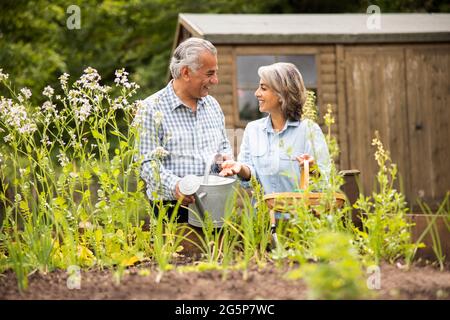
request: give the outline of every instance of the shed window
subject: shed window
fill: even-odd
[[[317,91],[317,80],[315,56],[313,55],[243,55],[237,57],[237,86],[239,113],[240,120],[245,122],[258,119],[264,116],[259,110],[258,102],[254,94],[259,85],[259,77],[257,72],[259,67],[277,62],[290,62],[297,66],[301,73],[307,89]]]

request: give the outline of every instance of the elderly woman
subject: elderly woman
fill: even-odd
[[[268,113],[267,117],[250,122],[245,130],[239,156],[238,161],[230,160],[223,162],[220,175],[225,176],[238,175],[242,180],[248,181],[253,175],[259,180],[266,194],[278,192],[289,192],[299,188],[300,170],[303,166],[305,161],[309,161],[310,169],[318,171],[324,183],[328,180],[330,169],[330,161],[328,148],[323,134],[319,126],[311,120],[301,119],[302,109],[306,100],[306,91],[301,73],[292,63],[276,63],[271,65],[259,68],[260,83],[255,95],[259,102],[259,111]]]

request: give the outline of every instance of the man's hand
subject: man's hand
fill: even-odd
[[[194,197],[193,195],[189,196],[182,194],[179,189],[179,181],[176,185],[175,192],[175,196],[177,200],[180,200],[181,198],[181,202],[183,206],[187,206],[191,203],[194,203],[195,201]]]
[[[239,173],[242,169],[242,164],[233,160],[227,160],[222,163],[222,169],[219,175],[222,176],[226,177],[227,176],[231,176]]]

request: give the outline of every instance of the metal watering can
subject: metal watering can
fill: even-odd
[[[187,175],[181,179],[179,186],[180,192],[186,195],[193,195],[195,199],[195,203],[189,205],[188,223],[197,227],[202,227],[205,214],[207,211],[211,218],[215,228],[219,228],[223,226],[223,220],[225,212],[226,203],[233,194],[234,186],[237,180],[234,178],[228,178],[219,176],[211,175],[208,178],[206,183],[203,176]]]

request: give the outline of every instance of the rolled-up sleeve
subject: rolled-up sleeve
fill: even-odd
[[[156,151],[158,147],[162,147],[162,137],[161,126],[158,125],[153,114],[154,110],[152,103],[146,102],[140,113],[141,123],[139,130],[139,154],[142,160],[141,167],[141,178],[147,183],[147,194],[150,199],[154,200],[158,199],[171,200],[175,200],[175,188],[177,183],[181,178],[172,173],[172,172],[164,167],[161,157],[157,155]]]
[[[251,130],[248,126],[244,131],[242,142],[240,148],[240,150],[237,161],[249,167],[251,174],[252,177],[253,175],[256,179],[257,178],[256,174],[252,160],[250,149],[250,143],[252,143],[249,138],[250,136],[249,131]],[[243,187],[247,188],[251,186],[249,182],[241,179],[241,183]]]
[[[231,158],[235,158],[233,156],[233,151],[226,132],[225,123],[225,118],[221,110],[222,123],[221,134],[220,153],[229,155]]]

